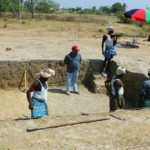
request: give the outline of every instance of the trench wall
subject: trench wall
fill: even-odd
[[[0,88],[4,89],[16,87],[18,88],[23,81],[23,75],[26,69],[28,85],[29,83],[29,87],[33,81],[36,77],[35,78],[35,74],[40,72],[40,70],[48,67],[54,69],[56,73],[56,75],[55,76],[50,78],[48,82],[50,84],[48,85],[53,85],[58,86],[65,85],[66,79],[65,73],[66,71],[66,67],[60,65],[59,60],[33,60],[31,61],[1,61],[0,64]],[[141,73],[132,72],[128,70],[127,70],[123,80],[125,91],[125,99],[130,102],[134,105],[136,104],[139,98],[139,89],[142,82],[147,79],[147,76]],[[79,84],[83,84],[86,86],[90,86],[89,80],[93,72],[100,72],[102,67],[103,60],[100,60],[86,59],[82,61],[79,79]],[[116,62],[112,61],[110,66],[107,71],[108,75],[108,77],[112,77],[115,73],[116,69],[118,66]]]
[[[59,62],[61,61],[57,60],[33,60],[31,61],[1,61],[0,64],[0,88],[4,88],[2,89],[13,87],[18,87],[23,77],[24,72],[26,71],[27,80],[29,84],[30,85],[36,77],[35,75],[41,71],[43,69],[47,68],[47,67],[52,69],[55,70],[56,74],[55,76],[50,78],[48,82],[50,84],[48,85],[53,85],[60,86],[65,84],[66,78],[66,66],[61,66]],[[80,74],[79,79],[79,84],[86,82],[87,82],[89,76],[91,72],[99,71],[101,67],[102,61],[100,60],[83,60],[81,66]]]
[[[139,94],[141,85],[143,82],[143,81],[148,79],[148,76],[145,74],[137,72],[134,72],[126,69],[126,73],[123,77],[122,79],[124,86],[125,92],[124,96],[126,101],[131,103],[134,106],[136,106],[137,102],[138,102],[140,94],[139,96]],[[109,72],[110,76],[114,76],[115,74],[115,72],[118,66],[116,62],[113,61],[110,66],[109,68]]]

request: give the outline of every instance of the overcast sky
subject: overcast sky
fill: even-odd
[[[136,8],[146,8],[147,6],[150,7],[150,0],[117,0],[119,1],[113,0],[54,0],[59,3],[61,7],[68,8],[74,8],[78,7],[87,8],[93,8],[91,7],[96,6],[97,9],[102,6],[112,6],[113,4],[118,2],[124,4],[122,3],[126,3],[127,5],[127,10],[133,9]]]

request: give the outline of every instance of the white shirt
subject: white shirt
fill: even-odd
[[[106,47],[110,47],[114,45],[113,44],[114,39],[110,37],[112,36],[108,35],[107,36],[107,40],[106,38],[105,45]]]
[[[48,86],[46,81],[46,88],[44,87],[40,80],[37,79],[38,83],[39,82],[41,86],[41,91],[34,91],[33,96],[34,97],[42,101],[48,100],[47,99],[47,92]]]
[[[111,87],[112,91],[111,91],[114,96],[116,95],[116,92],[114,87],[114,83],[116,80],[120,80],[121,81],[120,79],[115,79],[115,77],[113,77],[113,79],[111,81]],[[119,88],[118,95],[122,96],[124,94],[124,90],[123,86]]]

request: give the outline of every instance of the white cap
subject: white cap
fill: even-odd
[[[125,74],[126,70],[122,67],[118,67],[116,73],[118,75],[120,75]]]
[[[110,31],[114,31],[114,27],[113,26],[109,26],[106,28],[108,32]]]

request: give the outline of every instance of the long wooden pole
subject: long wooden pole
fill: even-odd
[[[27,80],[26,74],[26,70],[25,69],[24,78],[25,82],[24,80],[25,85],[24,89],[26,92],[27,88],[27,84],[26,80]]]
[[[47,129],[52,128],[56,128],[61,127],[74,125],[81,124],[89,123],[101,121],[109,120],[111,118],[103,118],[99,119],[89,120],[81,121],[77,122],[67,123],[56,125],[49,126],[45,127],[35,128],[29,128],[28,127],[27,132],[33,132],[34,131]]]

